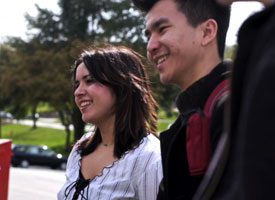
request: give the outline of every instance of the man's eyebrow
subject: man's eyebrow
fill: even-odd
[[[168,18],[164,17],[162,17],[157,20],[148,25],[148,27],[146,27],[145,31],[145,35],[148,36],[150,34],[151,30],[155,30],[159,28],[162,24],[167,23],[169,22]]]

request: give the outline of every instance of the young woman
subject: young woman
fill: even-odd
[[[162,178],[162,171],[159,140],[156,136],[156,129],[157,115],[156,113],[157,105],[152,95],[147,76],[140,55],[133,51],[125,47],[119,47],[109,46],[102,48],[96,48],[84,51],[76,62],[73,71],[74,91],[75,101],[81,112],[83,121],[93,124],[96,128],[93,132],[85,134],[76,144],[73,149],[68,160],[66,174],[66,182],[59,192],[58,197],[59,200],[64,199],[72,200],[81,199],[86,200],[91,199],[95,200],[100,199],[105,200],[112,199],[121,200],[126,199],[155,200],[157,195],[159,184]]]

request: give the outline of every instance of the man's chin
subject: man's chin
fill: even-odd
[[[160,82],[163,84],[170,84],[170,80],[166,77],[160,75]]]

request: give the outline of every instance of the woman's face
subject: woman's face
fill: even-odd
[[[77,68],[76,73],[75,84],[75,88],[74,95],[76,104],[80,110],[82,114],[82,118],[84,122],[93,124],[99,127],[103,124],[113,122],[115,115],[114,110],[114,106],[116,101],[116,97],[112,89],[96,81],[89,73],[84,63],[81,63]]]

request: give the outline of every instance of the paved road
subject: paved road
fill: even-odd
[[[40,127],[45,127],[59,129],[64,130],[64,126],[58,122],[58,119],[54,118],[39,118],[39,119],[36,123],[37,126]],[[33,125],[33,121],[28,119],[24,119],[17,121],[18,120],[13,120],[13,123],[16,124],[21,124],[31,126]],[[73,129],[72,124],[70,127],[71,131]]]
[[[9,190],[9,200],[27,200],[31,199],[38,200],[55,200],[57,199],[56,195],[59,190],[65,181],[65,171],[59,170],[54,170],[46,168],[39,168],[31,167],[27,169],[21,168],[17,168],[11,167],[10,171]]]
[[[57,120],[59,119],[53,118],[39,118],[36,124],[39,127],[46,127],[51,128],[64,130],[65,129],[63,125]],[[13,120],[13,123],[16,124],[20,124],[24,125],[31,126],[33,125],[33,121],[28,119],[24,119],[20,120]],[[90,131],[93,127],[92,125],[88,125],[88,123],[85,127],[85,131]],[[70,125],[69,127],[72,132],[73,129],[73,125]]]

